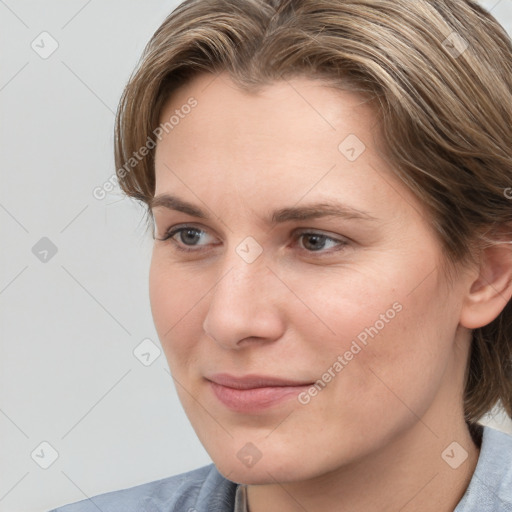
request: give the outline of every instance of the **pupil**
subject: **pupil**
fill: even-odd
[[[309,247],[315,250],[321,249],[325,243],[325,239],[326,237],[322,235],[310,235],[306,238],[308,238],[308,244],[306,244],[311,246]]]
[[[183,242],[187,243],[188,242],[194,242],[198,240],[199,236],[197,230],[189,229],[182,232],[182,236]]]

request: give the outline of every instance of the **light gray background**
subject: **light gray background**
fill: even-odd
[[[58,505],[176,474],[211,462],[197,439],[179,404],[163,353],[146,367],[132,352],[146,338],[159,345],[149,306],[147,281],[152,239],[145,231],[142,209],[115,190],[102,200],[95,199],[91,192],[111,177],[114,171],[112,151],[114,114],[120,94],[148,39],[178,1],[69,0],[65,2],[0,0],[0,101],[2,157],[0,199],[1,250],[0,255],[0,446],[0,512],[45,511]],[[512,0],[483,2],[512,33]],[[45,236],[58,248],[56,254],[48,253],[33,254],[32,248]],[[57,50],[45,60],[30,46],[35,39],[40,52],[50,49],[49,36],[38,36],[46,30],[58,44]],[[59,455],[46,470],[38,465],[50,462],[51,451],[41,443],[46,440]],[[510,425],[500,416],[488,422],[512,432]]]

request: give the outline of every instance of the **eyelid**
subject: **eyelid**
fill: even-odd
[[[294,238],[304,234],[313,234],[317,235],[324,236],[330,239],[341,242],[349,242],[348,238],[340,235],[331,233],[327,231],[322,230],[313,228],[299,228],[294,231]],[[159,240],[164,240],[169,234],[174,232],[174,234],[181,229],[196,229],[199,231],[208,232],[208,230],[203,227],[199,226],[189,223],[184,223],[171,226],[164,231],[163,238],[159,238]]]
[[[334,234],[320,230],[303,228],[296,231],[293,236],[295,242],[297,243],[302,235],[315,235],[324,237],[328,240],[335,242],[337,246],[328,250],[311,251],[299,246],[299,249],[309,255],[314,255],[317,257],[327,257],[338,251],[343,249],[350,244],[350,239],[347,238],[340,235]]]
[[[202,228],[188,223],[183,224],[173,225],[166,229],[162,238],[156,238],[165,244],[169,243],[178,251],[189,254],[200,253],[205,254],[205,252],[209,252],[211,249],[206,246],[198,245],[200,246],[191,245],[189,246],[178,241],[172,237],[184,230],[190,229],[196,230],[208,234],[208,231]]]
[[[180,224],[175,224],[165,229],[162,238],[158,238],[158,240],[163,241],[168,237],[170,233],[175,233],[182,229],[195,229],[207,233],[211,233],[208,229],[203,226],[190,223],[182,223]]]
[[[344,242],[349,242],[348,238],[341,235],[319,229],[311,228],[299,228],[296,230],[295,236],[299,236],[304,234],[308,234],[324,236],[335,241]]]
[[[327,256],[332,253],[342,249],[351,242],[347,237],[318,229],[312,228],[296,228],[292,233],[293,243],[297,243],[301,236],[306,235],[316,235],[325,237],[327,239],[337,243],[337,247],[329,250],[310,251],[302,247],[298,248],[309,255]],[[181,231],[188,229],[194,229],[212,236],[208,229],[203,226],[190,223],[175,224],[166,229],[162,238],[156,239],[163,242],[169,242],[173,244],[177,250],[190,253],[208,250],[205,246],[195,245],[188,246],[172,238]]]

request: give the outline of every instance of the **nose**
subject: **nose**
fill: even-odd
[[[285,288],[267,266],[262,256],[252,263],[247,263],[235,254],[224,268],[224,272],[209,296],[209,305],[203,324],[203,329],[217,344],[227,349],[241,349],[249,344],[270,342],[279,339],[283,334],[285,327],[283,312]]]

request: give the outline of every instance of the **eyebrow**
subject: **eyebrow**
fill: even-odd
[[[378,220],[367,212],[343,204],[332,200],[322,202],[303,206],[296,206],[279,209],[274,211],[270,219],[270,224],[274,224],[283,223],[289,221],[301,221],[327,217],[333,217],[351,220],[358,220],[373,221]],[[150,209],[161,208],[178,211],[202,219],[210,219],[210,216],[204,211],[191,203],[169,194],[161,194],[151,199],[149,205]]]

